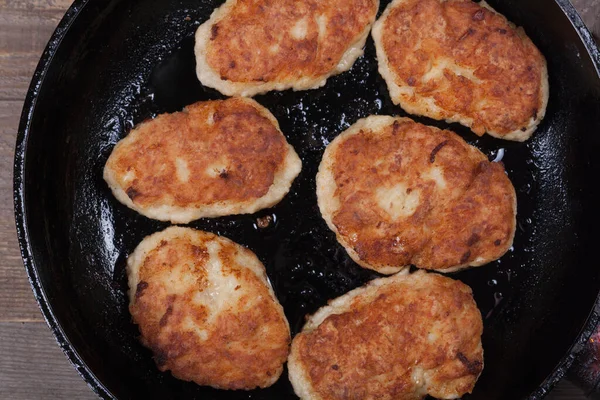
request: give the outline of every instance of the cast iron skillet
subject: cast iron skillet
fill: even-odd
[[[169,226],[141,216],[115,201],[102,177],[102,168],[115,143],[127,134],[133,125],[163,112],[173,112],[197,100],[222,98],[217,92],[202,87],[194,77],[193,32],[223,0],[77,0],[59,25],[40,61],[24,106],[15,156],[15,209],[22,254],[38,302],[59,343],[82,376],[100,396],[125,398],[280,399],[295,397],[285,374],[272,388],[247,392],[224,392],[176,380],[169,373],[158,373],[149,352],[137,342],[138,332],[127,312],[125,258],[145,236]],[[485,369],[470,399],[540,399],[560,379],[597,323],[596,299],[600,289],[600,271],[595,253],[599,236],[600,117],[600,56],[583,24],[567,0],[496,0],[489,3],[526,31],[548,59],[551,93],[547,116],[528,143],[513,143],[487,137],[481,139],[457,124],[449,127],[494,159],[500,147],[507,150],[503,160],[518,195],[518,227],[513,249],[497,262],[453,275],[471,286],[484,318]],[[301,156],[304,168],[288,196],[277,206],[254,215],[195,221],[191,226],[226,236],[252,249],[264,263],[295,334],[302,328],[304,315],[377,275],[353,264],[320,217],[316,202],[315,173],[326,144],[356,120],[371,114],[406,115],[390,102],[385,84],[377,72],[373,43],[369,38],[365,54],[350,71],[331,79],[324,88],[313,91],[272,93],[255,98],[275,114],[287,138]],[[271,214],[277,223],[264,231],[256,228],[256,217]],[[420,117],[416,120],[443,128],[449,125]]]

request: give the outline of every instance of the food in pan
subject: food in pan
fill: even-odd
[[[187,223],[198,218],[250,213],[275,205],[284,197],[301,169],[301,161],[280,130],[277,121],[269,111],[251,99],[233,98],[227,100],[198,102],[187,107],[181,112],[160,115],[153,120],[142,123],[116,145],[105,166],[104,177],[117,199],[129,207],[150,218],[178,223]]]
[[[387,83],[392,100],[408,112],[450,122],[458,122],[470,128],[479,135],[486,133],[498,138],[520,141],[530,138],[545,114],[549,88],[546,60],[521,28],[517,28],[502,15],[491,9],[485,2],[475,3],[469,0],[394,0],[375,24],[372,33],[376,45],[379,70]]]
[[[436,274],[420,271],[412,274],[401,273],[390,277],[377,279],[332,301],[309,318],[301,333],[294,338],[288,362],[289,377],[296,393],[302,399],[380,399],[417,400],[429,395],[443,399],[457,398],[471,392],[483,368],[483,352],[481,343],[482,319],[469,287],[458,281]]]
[[[357,58],[363,54],[363,47],[379,7],[379,0],[332,0],[328,1],[304,0],[228,0],[212,14],[210,19],[197,29],[195,49],[198,78],[203,85],[216,89],[226,95],[250,96],[268,91],[289,89],[302,90],[317,88],[324,85],[328,77],[349,70]]]
[[[317,174],[318,204],[323,217],[352,258],[362,266],[386,274],[394,273],[412,264],[419,268],[450,272],[473,266],[479,266],[501,257],[512,245],[516,224],[516,193],[501,163],[488,162],[487,157],[453,132],[423,125],[406,118],[395,118],[387,116],[372,116],[359,121],[332,141],[326,149]]]
[[[142,344],[153,351],[156,364],[161,371],[169,370],[176,378],[222,389],[251,389],[270,386],[279,378],[289,351],[290,333],[288,323],[270,285],[263,265],[251,251],[225,238],[189,228],[171,227],[163,231],[146,237],[129,257],[127,263],[129,290],[129,309],[140,331]]]

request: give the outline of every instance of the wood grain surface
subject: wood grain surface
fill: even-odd
[[[21,259],[16,238],[13,210],[12,189],[12,171],[14,148],[22,104],[33,72],[47,41],[66,10],[71,5],[71,0],[0,0],[0,399],[92,399],[97,398],[79,376],[63,354],[44,321],[31,291]],[[597,38],[600,38],[600,0],[571,0]],[[575,400],[584,398],[581,391],[564,380],[548,396],[548,400]]]

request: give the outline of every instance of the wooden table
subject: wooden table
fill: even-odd
[[[12,182],[12,170],[14,147],[22,105],[31,77],[47,40],[73,0],[0,0],[0,399],[40,399],[44,398],[77,399],[92,399],[96,397],[69,363],[57,345],[41,314],[32,294],[20,256],[16,237],[13,213]],[[600,0],[572,0],[595,35],[600,38]],[[550,400],[570,400],[583,399],[581,392],[567,382],[561,382],[549,396]]]

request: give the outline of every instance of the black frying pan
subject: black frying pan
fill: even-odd
[[[58,27],[38,65],[24,106],[15,156],[15,209],[22,254],[40,307],[64,351],[93,389],[103,397],[136,398],[271,399],[293,398],[293,392],[285,374],[272,388],[247,392],[224,392],[180,381],[156,370],[150,353],[137,342],[138,332],[127,311],[125,258],[144,237],[169,225],[145,218],[115,201],[102,177],[102,168],[115,143],[137,123],[163,112],[173,112],[197,100],[222,98],[217,92],[201,87],[194,74],[193,32],[206,19],[221,0],[76,0]],[[528,143],[514,143],[486,137],[479,138],[458,124],[449,126],[493,159],[500,148],[506,149],[504,162],[518,195],[518,226],[513,250],[489,265],[452,275],[470,285],[484,318],[485,369],[470,399],[539,399],[561,378],[596,325],[596,299],[600,290],[600,270],[595,252],[599,246],[600,206],[600,54],[568,0],[496,0],[489,3],[526,31],[548,59],[551,94],[546,118]],[[288,196],[275,208],[250,215],[196,221],[191,226],[227,236],[253,250],[264,263],[295,334],[301,329],[304,317],[331,299],[374,278],[375,274],[360,268],[349,259],[319,215],[315,192],[315,173],[326,143],[359,118],[372,114],[406,114],[390,101],[385,84],[377,72],[373,43],[369,38],[365,54],[350,71],[331,79],[323,89],[301,92],[275,92],[255,98],[274,113],[288,139],[303,159],[304,168]],[[255,228],[256,216],[274,215],[276,226],[265,230]],[[449,125],[421,117],[416,120],[444,128]]]

